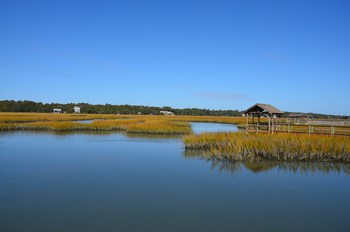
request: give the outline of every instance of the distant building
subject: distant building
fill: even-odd
[[[300,113],[290,113],[288,116],[288,118],[309,118],[309,115],[304,114]]]
[[[75,113],[79,114],[80,112],[80,107],[76,106],[72,109],[74,109],[74,113]]]
[[[308,122],[311,117],[309,115],[300,113],[290,113],[288,116],[288,121],[296,124],[300,124]]]
[[[53,113],[59,114],[62,113],[62,109],[54,108],[53,111]]]
[[[161,114],[166,115],[175,115],[173,112],[169,111],[160,111]]]

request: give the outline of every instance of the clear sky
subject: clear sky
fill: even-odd
[[[45,102],[77,102],[163,106],[182,108],[190,107],[216,109],[233,109],[244,110],[256,102],[273,104],[282,110],[350,115],[350,0],[320,0],[265,0],[219,1],[194,0],[94,1],[31,1],[2,0],[0,4],[0,77],[1,83],[0,100],[29,100]]]

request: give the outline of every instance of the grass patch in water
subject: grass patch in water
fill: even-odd
[[[223,159],[234,160],[276,160],[289,161],[293,160],[314,161],[333,161],[350,162],[350,137],[336,136],[313,135],[277,134],[270,135],[264,134],[227,133],[203,133],[198,135],[188,135],[183,138],[186,149],[199,149],[208,151],[208,157]]]
[[[38,130],[61,131],[123,131],[131,133],[143,133],[166,134],[186,134],[193,133],[189,122],[206,122],[227,123],[241,125],[245,122],[245,119],[241,117],[229,117],[207,116],[174,116],[152,115],[138,115],[86,114],[63,114],[41,113],[0,113],[0,130],[6,131],[13,130]],[[86,124],[75,122],[79,120],[94,120],[90,123]]]
[[[19,130],[33,130],[56,131],[125,131],[129,133],[144,133],[167,134],[187,134],[192,132],[191,125],[187,122],[180,122],[169,120],[161,120],[159,117],[158,119],[147,117],[134,117],[130,119],[118,119],[96,120],[88,124],[80,123],[72,121],[48,121],[26,122],[18,122],[12,123],[6,122],[0,123],[0,130],[4,131]]]

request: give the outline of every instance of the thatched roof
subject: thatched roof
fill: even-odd
[[[275,107],[269,104],[264,104],[258,103],[249,108],[245,111],[244,110],[244,114],[255,113],[265,113],[274,114],[279,115],[277,114],[282,114],[284,113]]]

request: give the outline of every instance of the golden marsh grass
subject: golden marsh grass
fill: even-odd
[[[60,132],[81,131],[121,131],[129,133],[152,134],[187,134],[183,140],[187,149],[199,149],[208,151],[208,158],[213,157],[221,159],[236,160],[252,160],[256,159],[279,160],[314,160],[341,161],[350,162],[350,137],[295,134],[272,134],[274,135],[260,134],[228,133],[203,133],[199,135],[193,135],[191,127],[189,122],[206,122],[229,123],[239,125],[245,125],[245,118],[241,117],[194,116],[167,116],[145,115],[132,115],[68,114],[17,113],[0,113],[0,131],[21,130],[39,130]],[[79,123],[78,120],[94,120],[90,123]]]
[[[291,161],[292,160],[313,160],[336,161],[350,162],[350,137],[313,135],[277,134],[270,135],[264,134],[227,133],[203,133],[199,135],[191,135],[185,136],[183,140],[187,149],[200,149],[209,151],[208,157],[232,160],[254,160],[258,159]]]
[[[188,134],[192,132],[189,122],[209,122],[228,123],[240,125],[243,124],[245,119],[241,117],[228,117],[206,116],[177,116],[143,115],[130,115],[78,114],[26,113],[0,113],[0,130],[41,130],[64,131],[125,131],[131,133],[145,133],[168,134]],[[81,120],[93,120],[93,123],[85,124],[75,122]]]
[[[131,133],[145,133],[168,134],[184,134],[192,132],[190,124],[188,122],[180,120],[176,120],[172,117],[162,116],[144,116],[126,115],[78,115],[70,114],[72,115],[64,114],[32,114],[24,113],[26,114],[14,113],[2,113],[0,116],[0,130],[6,131],[11,130],[39,130],[62,131],[125,131]],[[78,120],[94,120],[90,123],[84,123],[74,122]]]

